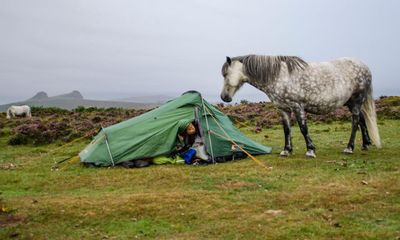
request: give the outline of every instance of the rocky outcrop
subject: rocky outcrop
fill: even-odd
[[[49,98],[46,92],[42,91],[41,91],[37,93],[31,98],[27,100],[29,101],[42,100],[47,99]]]
[[[51,98],[55,98],[72,99],[84,99],[83,95],[80,92],[76,90],[73,91],[69,93],[56,96],[55,96]]]

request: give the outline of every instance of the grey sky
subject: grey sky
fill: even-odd
[[[398,80],[400,45],[400,1],[332,0],[322,1],[316,0],[236,1],[231,0],[211,1],[146,0],[140,1],[61,0],[37,1],[0,0],[0,103],[28,98],[38,91],[45,91],[51,96],[78,89],[86,98],[106,99],[149,94],[176,94],[193,88],[207,95],[219,95],[222,85],[220,70],[226,56],[244,55],[249,53],[272,55],[298,55],[309,61],[322,61],[347,56],[359,58],[369,65],[372,71],[375,95],[400,95]],[[238,93],[237,99],[248,98],[262,101],[265,95],[248,85]]]

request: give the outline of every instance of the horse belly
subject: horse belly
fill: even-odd
[[[339,107],[343,106],[350,98],[352,94],[352,90],[347,86],[334,86],[334,85],[330,88],[319,92],[315,92],[305,96],[305,98],[303,101],[303,105],[306,111],[316,114],[325,114],[333,111]]]

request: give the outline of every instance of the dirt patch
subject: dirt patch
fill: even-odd
[[[27,217],[22,215],[6,214],[0,214],[0,227],[4,227],[13,226],[23,223],[26,223],[27,221]]]
[[[254,183],[253,183],[237,181],[229,181],[220,184],[216,186],[219,189],[225,189],[225,190],[229,189],[233,189],[250,188],[255,187],[258,185]]]
[[[2,163],[4,164],[0,164],[0,170],[15,170],[17,167],[17,165],[12,163]]]
[[[0,200],[0,227],[11,226],[17,225],[26,221],[27,217],[22,215],[15,214],[15,209],[8,208],[5,203],[5,202],[1,197]]]

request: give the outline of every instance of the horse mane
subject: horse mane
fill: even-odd
[[[263,82],[268,82],[275,79],[279,76],[281,69],[282,62],[284,62],[287,66],[290,75],[294,70],[303,70],[309,64],[299,57],[295,56],[276,56],[254,55],[247,55],[245,56],[240,56],[232,58],[232,61],[238,60],[243,64],[245,68],[245,72],[250,78],[265,81]],[[223,76],[229,64],[225,63],[222,70]]]

